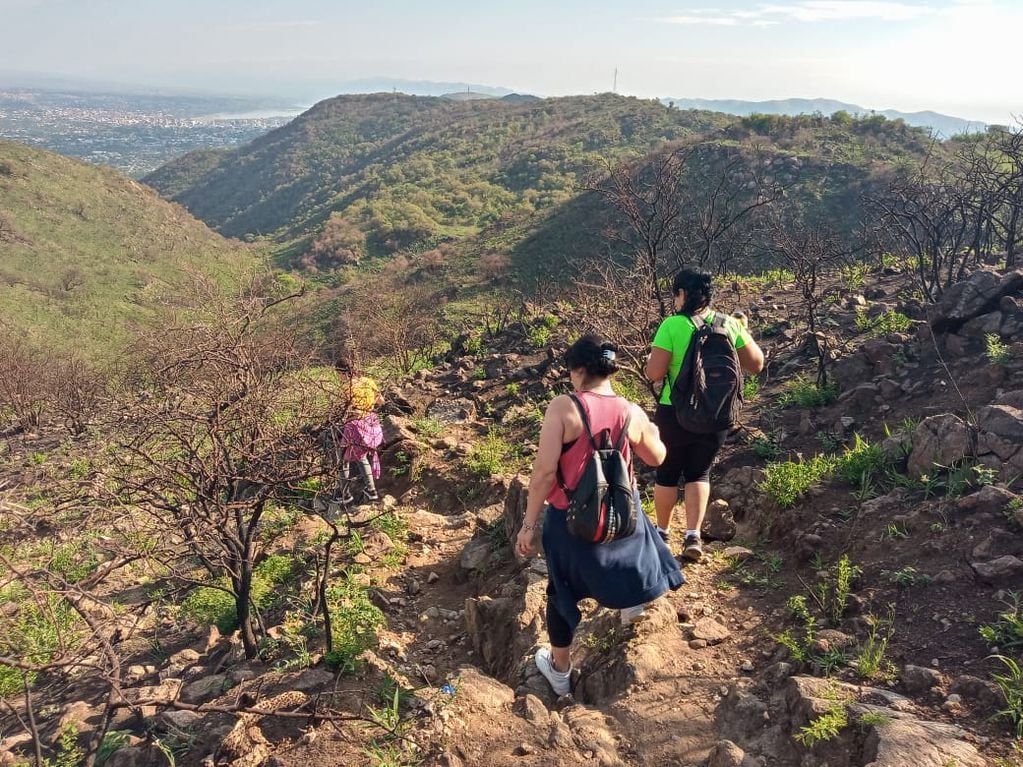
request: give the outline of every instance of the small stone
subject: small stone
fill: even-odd
[[[740,666],[740,670],[745,673],[751,673],[754,671],[754,667],[753,663],[749,660],[744,660]]]
[[[172,710],[163,712],[157,717],[158,721],[166,727],[168,726],[183,731],[187,731],[191,728],[201,719],[201,715],[193,711],[181,710]]]
[[[692,632],[692,638],[706,640],[709,645],[721,643],[729,638],[731,632],[724,626],[715,619],[705,617],[696,622]]]
[[[902,669],[899,676],[904,687],[911,694],[921,694],[941,684],[941,676],[935,669],[908,664]]]
[[[693,639],[689,641],[689,647],[692,649],[702,649],[707,648],[708,644],[707,640],[703,639]]]
[[[745,560],[753,556],[754,552],[749,548],[741,546],[728,546],[720,553],[727,559],[731,559],[739,561]]]
[[[437,582],[441,578],[435,571],[430,571],[427,577],[427,583],[432,584]]]

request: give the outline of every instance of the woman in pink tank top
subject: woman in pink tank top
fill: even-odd
[[[526,512],[516,543],[516,552],[522,557],[534,556],[543,512],[542,541],[548,572],[546,623],[552,646],[539,648],[535,663],[558,695],[570,692],[571,659],[570,646],[581,616],[577,602],[590,597],[609,609],[621,609],[624,624],[642,614],[642,606],[685,582],[678,564],[646,515],[640,513],[634,534],[605,544],[593,544],[569,534],[564,514],[569,502],[563,487],[573,491],[593,451],[576,405],[568,395],[555,396],[546,410],[529,488]],[[610,377],[617,371],[615,346],[598,336],[586,334],[567,350],[565,358],[575,394],[585,410],[595,438],[605,429],[614,443],[629,422],[623,453],[630,463],[633,453],[652,467],[662,463],[666,451],[655,427],[642,409],[614,393]]]

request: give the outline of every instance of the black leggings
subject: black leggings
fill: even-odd
[[[547,591],[546,622],[551,645],[558,648],[570,647],[574,633],[568,624],[554,606],[554,595],[552,586],[548,583]]]
[[[706,434],[696,434],[688,431],[678,424],[673,405],[658,404],[654,420],[659,429],[660,437],[667,449],[666,459],[656,470],[656,485],[673,487],[694,482],[709,482],[711,468],[727,434],[727,430]]]

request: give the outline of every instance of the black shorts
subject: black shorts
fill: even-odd
[[[663,486],[676,486],[693,482],[709,482],[710,471],[716,456],[724,442],[728,430],[707,434],[696,434],[688,431],[679,425],[672,405],[658,404],[653,422],[658,426],[661,439],[667,447],[666,459],[656,470],[656,484]]]

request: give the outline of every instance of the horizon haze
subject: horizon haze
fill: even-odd
[[[310,0],[252,5],[230,0],[212,6],[192,0],[169,6],[146,2],[131,5],[110,0],[0,0],[7,35],[0,56],[0,70],[156,89],[168,88],[285,99],[307,104],[340,93],[343,86],[367,79],[489,84],[490,88],[551,96],[611,91],[617,71],[617,93],[641,97],[748,100],[823,98],[859,104],[870,110],[932,111],[985,122],[1008,123],[1023,109],[1023,85],[1014,74],[1015,34],[1023,25],[1023,4],[1009,0],[792,0],[784,4],[743,0],[643,0],[625,7],[602,0],[551,5],[528,0],[512,9],[479,9],[462,0],[445,0],[427,7],[391,0],[368,5]]]

